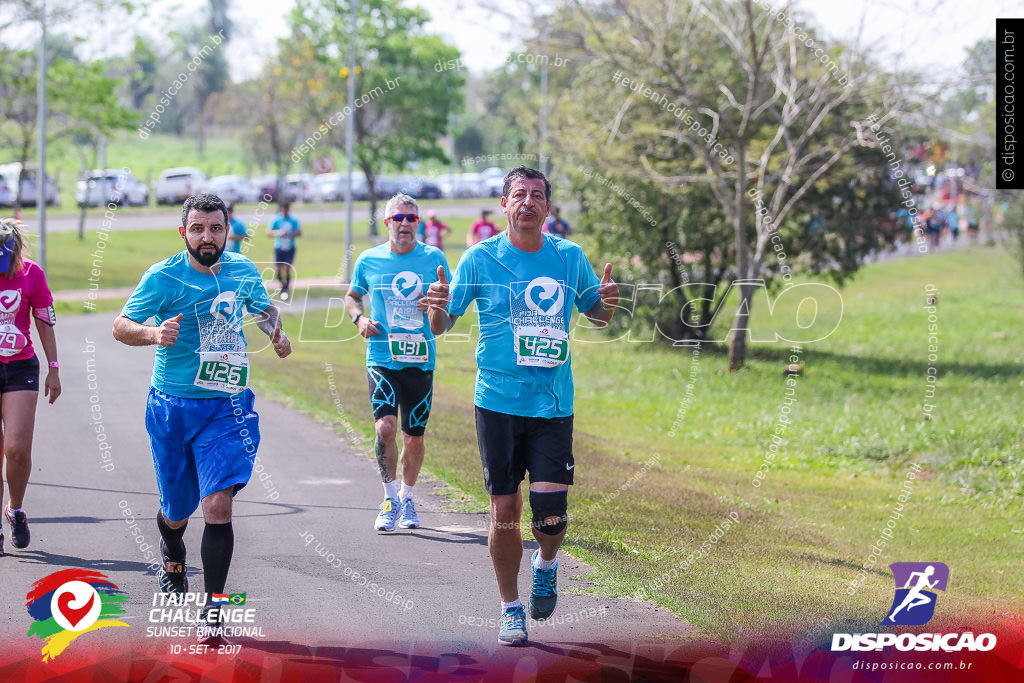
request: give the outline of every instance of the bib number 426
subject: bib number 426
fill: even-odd
[[[199,369],[194,382],[196,386],[229,393],[238,393],[244,390],[247,385],[249,368],[248,359],[244,353],[238,353],[202,352],[200,356]]]
[[[224,362],[216,361],[208,361],[201,366],[200,371],[200,379],[212,382],[221,382],[233,385],[245,385],[247,377],[247,369]]]

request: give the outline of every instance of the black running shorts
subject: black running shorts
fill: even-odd
[[[527,472],[530,482],[548,482],[572,485],[575,465],[572,452],[573,416],[548,418],[515,416],[489,410],[476,406],[477,433],[486,489],[492,495],[508,495],[516,493]]]
[[[367,372],[370,398],[374,419],[378,420],[387,415],[397,415],[401,407],[402,431],[411,436],[423,436],[429,418],[432,395],[432,384],[433,372],[410,367],[398,370],[381,367],[370,367]]]

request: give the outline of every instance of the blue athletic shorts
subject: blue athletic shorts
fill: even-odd
[[[250,389],[231,397],[205,398],[196,399],[173,396],[150,387],[146,412],[146,427],[149,435],[162,512],[171,522],[189,519],[205,496],[233,486],[233,495],[245,486],[251,475],[260,438],[258,416],[253,409],[255,397]]]

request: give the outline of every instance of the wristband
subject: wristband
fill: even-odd
[[[604,311],[611,311],[615,310],[616,307],[614,305],[610,307],[606,307],[603,300],[599,300],[599,302],[601,306]]]
[[[352,322],[357,325],[359,319],[364,315],[361,313],[359,313],[352,317]]]
[[[56,361],[51,361],[50,360],[49,365],[50,368],[59,369],[59,363]]]

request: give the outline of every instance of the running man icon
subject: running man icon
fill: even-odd
[[[882,624],[917,625],[926,623],[933,617],[937,596],[936,591],[945,591],[949,576],[949,569],[947,565],[935,562],[923,563],[909,563],[903,562],[890,565],[894,575],[896,588],[892,606],[888,615]]]

